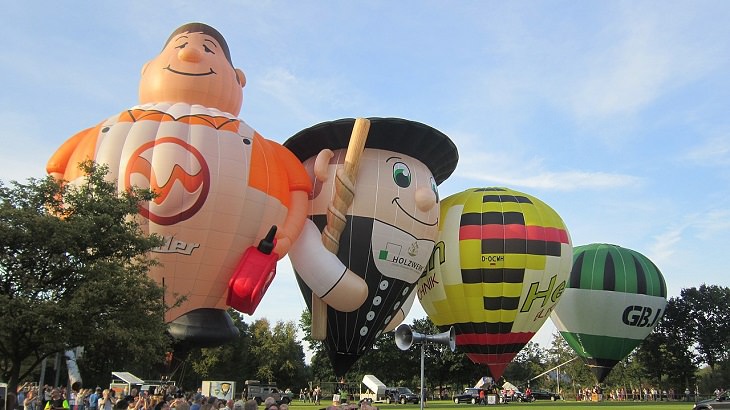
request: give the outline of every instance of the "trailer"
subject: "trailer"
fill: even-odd
[[[110,390],[114,391],[117,397],[124,397],[131,394],[132,389],[136,389],[139,391],[143,384],[145,384],[143,380],[129,372],[124,372],[118,371],[116,372],[112,372],[112,381],[109,386]]]
[[[236,381],[202,381],[202,392],[204,396],[211,397],[215,397],[219,399],[226,400],[230,400],[234,399],[236,388]]]
[[[372,402],[383,402],[390,403],[392,397],[386,393],[387,388],[375,375],[364,375],[360,387],[360,400],[368,400]],[[363,384],[367,388],[363,392]]]

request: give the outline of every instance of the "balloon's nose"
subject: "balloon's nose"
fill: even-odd
[[[427,212],[431,210],[436,204],[437,200],[435,192],[431,188],[423,187],[416,190],[415,197],[416,205],[421,212]]]
[[[183,61],[188,62],[196,63],[201,61],[202,57],[201,51],[196,48],[191,46],[186,47],[182,48],[178,51],[178,58]]]

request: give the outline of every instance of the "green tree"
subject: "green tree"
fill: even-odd
[[[299,324],[304,333],[303,342],[307,344],[309,349],[312,353],[311,364],[305,369],[306,375],[311,379],[307,381],[313,382],[312,388],[324,382],[336,380],[330,360],[327,354],[325,345],[323,341],[316,340],[311,337],[311,313],[308,309],[304,309],[300,316]]]
[[[506,368],[504,374],[505,379],[518,386],[526,386],[528,380],[541,373],[546,369],[547,355],[544,349],[534,342],[528,342],[520,351],[513,360]]]
[[[575,395],[579,388],[592,387],[596,382],[595,378],[583,361],[577,358],[576,354],[559,333],[555,331],[550,346],[547,350],[547,356],[548,360],[547,369],[550,369],[560,365],[560,373],[567,376],[570,380],[569,385],[565,385],[565,382],[561,381],[560,388],[560,393],[564,395],[568,394]],[[558,384],[557,379],[549,374],[530,383],[531,387],[544,387],[558,392]],[[557,375],[557,372],[552,373]]]
[[[283,389],[291,388],[294,392],[305,385],[305,368],[303,348],[296,334],[297,328],[293,322],[277,322],[272,328],[268,319],[259,319],[250,324],[244,322],[242,313],[229,309],[234,324],[239,330],[239,337],[231,343],[218,347],[191,350],[188,360],[192,366],[194,382],[188,386],[199,386],[203,380],[231,380],[242,381],[254,378],[265,383],[274,382]]]
[[[304,374],[304,354],[302,345],[297,340],[297,328],[294,322],[277,322],[272,329],[267,319],[259,319],[251,325],[251,360],[256,366],[255,377],[260,380],[276,382],[283,388],[301,386],[301,378]]]
[[[0,373],[13,390],[20,379],[26,379],[45,358],[76,346],[86,346],[86,356],[98,361],[97,366],[108,369],[127,363],[161,361],[167,345],[165,336],[163,290],[146,275],[153,262],[147,252],[160,244],[158,238],[144,236],[131,215],[136,215],[139,202],[153,199],[149,191],[135,190],[118,193],[116,185],[105,180],[107,168],[87,162],[80,166],[87,176],[83,182],[76,184],[63,184],[49,177],[42,179],[29,179],[27,183],[12,182],[8,185],[0,184],[0,317]]]
[[[696,344],[696,349],[701,360],[714,370],[715,366],[720,363],[727,362],[730,357],[730,314],[730,288],[713,285],[703,285],[698,288],[689,288],[681,290],[682,310],[687,325],[686,329]]]
[[[197,385],[203,380],[243,380],[253,377],[256,372],[255,364],[251,359],[251,347],[252,341],[251,326],[243,321],[242,314],[230,308],[228,312],[232,319],[234,324],[239,330],[239,337],[233,341],[222,346],[211,348],[204,348],[191,352],[190,359],[192,368],[198,376]]]
[[[426,386],[433,396],[440,397],[443,393],[445,387],[451,385],[454,374],[463,374],[465,371],[464,364],[472,367],[470,361],[466,360],[464,354],[457,351],[451,351],[449,345],[441,344],[428,344],[425,353],[425,364]],[[449,328],[439,328],[435,326],[429,317],[422,319],[415,319],[411,327],[420,333],[433,335],[448,332]]]
[[[696,361],[690,349],[693,343],[691,326],[688,326],[687,315],[687,305],[679,298],[672,298],[668,301],[663,317],[654,330],[641,344],[635,352],[636,359],[641,365],[644,376],[657,385],[662,385],[667,389],[672,388],[676,391],[681,391],[690,386],[694,386],[697,368]]]

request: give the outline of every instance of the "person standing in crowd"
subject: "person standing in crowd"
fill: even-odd
[[[44,410],[68,410],[70,409],[68,401],[64,398],[59,390],[54,388],[51,392],[51,399],[45,404]]]
[[[98,410],[98,405],[99,397],[100,399],[102,392],[102,390],[98,385],[95,390],[89,397],[89,410]]]
[[[38,410],[39,400],[35,390],[31,388],[26,395],[25,399],[23,401],[23,410]]]
[[[101,396],[98,400],[98,410],[112,410],[116,401],[116,400],[110,389],[104,389]]]
[[[25,383],[22,385],[17,387],[16,402],[19,407],[23,405],[26,395],[28,391],[28,385],[29,384]]]
[[[320,405],[321,397],[321,390],[319,386],[316,386],[314,390],[313,391],[313,401],[316,403],[314,404]]]
[[[65,396],[65,397],[69,403],[69,407],[73,410],[77,410],[77,404],[76,402],[78,394],[75,390],[71,389],[67,396]]]
[[[171,409],[178,410],[190,410],[190,406],[188,402],[180,392],[177,396],[170,404]],[[234,405],[234,410],[235,410],[235,406]]]
[[[269,407],[273,406],[271,405],[276,405],[276,401],[273,397],[269,396],[271,397],[267,397],[264,402],[264,408],[265,410],[269,410]]]
[[[258,404],[255,400],[251,399],[251,400],[246,401],[243,406],[243,410],[258,410]]]
[[[52,388],[48,385],[44,385],[43,389],[39,392],[40,396],[39,399],[42,400],[42,407],[45,408],[46,403],[51,400],[51,396]]]

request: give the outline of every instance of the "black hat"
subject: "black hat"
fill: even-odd
[[[365,148],[383,149],[400,153],[416,158],[425,164],[432,173],[437,184],[439,184],[449,177],[454,170],[458,161],[458,152],[454,143],[443,133],[427,125],[417,122],[399,118],[369,118],[370,126]],[[283,145],[291,151],[302,161],[317,155],[323,148],[336,149],[347,148],[355,121],[352,117],[321,123],[300,131],[286,141]]]

